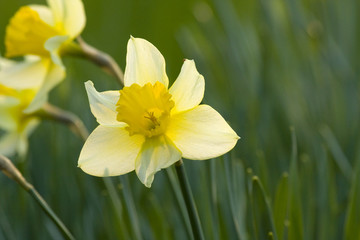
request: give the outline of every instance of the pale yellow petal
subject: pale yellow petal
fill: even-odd
[[[40,122],[40,120],[36,118],[31,118],[21,123],[22,125],[19,130],[19,136],[16,150],[21,159],[22,158],[27,154],[27,153],[29,145],[29,141],[28,140],[33,131],[34,131],[39,124]]]
[[[16,151],[18,144],[19,136],[18,134],[14,132],[10,132],[3,135],[0,139],[0,154],[4,155],[8,157],[9,157],[13,156],[16,152]]]
[[[12,156],[17,153],[20,157],[22,157],[26,155],[28,148],[28,139],[30,135],[39,123],[39,120],[35,118],[31,118],[24,122],[23,126],[19,126],[19,128],[12,131],[9,131],[4,134],[0,139],[0,154],[2,154],[9,157]]]
[[[72,38],[74,38],[80,34],[83,30],[85,26],[86,20],[85,12],[83,4],[81,0],[48,0],[48,3],[53,13],[55,21],[55,24],[62,25],[64,33]]]
[[[47,0],[47,2],[52,12],[55,24],[56,25],[62,25],[64,17],[64,1],[62,0]]]
[[[65,69],[62,67],[52,63],[49,67],[45,78],[40,88],[37,92],[33,100],[30,104],[24,111],[24,113],[30,113],[35,111],[42,107],[43,104],[47,101],[48,97],[48,93],[65,78]]]
[[[204,77],[200,74],[198,72],[196,68],[195,64],[193,60],[185,60],[180,73],[178,77],[172,86],[169,90],[170,94],[172,95],[172,99],[175,103],[175,107],[173,108],[172,113],[180,112],[191,109],[200,104],[202,100],[204,95],[205,87]]]
[[[5,130],[12,131],[16,129],[17,128],[19,119],[17,119],[16,115],[17,117],[16,111],[17,107],[20,103],[20,100],[16,98],[8,96],[2,95],[0,93],[0,114],[1,118],[0,123],[0,129]]]
[[[63,68],[63,64],[60,55],[60,50],[63,45],[66,44],[67,41],[69,41],[69,36],[56,36],[48,39],[45,43],[44,48],[48,51],[49,51],[52,61],[59,66],[62,66]]]
[[[128,132],[122,127],[112,127],[100,125],[94,130],[86,141],[80,154],[78,165],[83,171],[91,175],[98,176],[113,176],[125,174],[135,169],[135,160],[139,152],[144,139],[141,135],[134,135],[130,137]]]
[[[143,145],[139,154],[136,160],[136,172],[141,182],[147,187],[151,187],[154,177],[155,173],[160,170],[168,167],[177,161],[181,159],[181,153],[169,139],[165,136],[160,136],[158,137],[148,138]]]
[[[14,62],[13,64],[9,64],[9,62],[0,58],[0,84],[5,85],[8,87],[13,88],[19,90],[33,88],[38,88],[43,82],[47,74],[48,69],[50,62],[46,59],[34,58],[30,60],[26,60],[19,62]]]
[[[96,118],[98,123],[104,125],[117,125],[120,123],[116,119],[117,117],[116,104],[119,99],[120,95],[120,91],[113,91],[99,92],[95,89],[94,84],[90,81],[86,81],[85,85],[90,105],[91,111]]]
[[[49,25],[51,26],[55,26],[54,17],[52,12],[50,8],[46,6],[42,5],[31,4],[33,5],[29,5],[29,7],[38,13],[42,21],[43,21]]]
[[[224,154],[232,149],[236,144],[239,138],[232,128],[228,124],[217,111],[207,105],[200,105],[194,109],[172,116],[170,121],[166,135],[173,141],[177,148],[181,150],[184,158],[196,160],[203,160],[217,157]]]
[[[128,42],[127,49],[126,65],[124,78],[125,86],[129,86],[136,83],[142,86],[147,83],[151,82],[150,83],[154,84],[158,81],[164,84],[167,89],[168,85],[168,78],[166,74],[165,67],[165,62],[164,58],[157,48],[149,42],[143,39],[139,38],[135,38],[131,37]]]

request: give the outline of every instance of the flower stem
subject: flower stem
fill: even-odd
[[[0,171],[1,171],[7,176],[16,182],[23,188],[35,199],[42,209],[54,223],[58,228],[63,235],[65,239],[69,240],[73,240],[75,239],[70,232],[63,223],[52,210],[50,207],[37,191],[34,187],[34,186],[27,182],[26,180],[16,167],[13,164],[9,159],[4,156],[0,155]]]
[[[185,202],[188,212],[193,232],[194,238],[196,240],[204,240],[204,236],[197,210],[192,194],[188,180],[186,174],[184,167],[183,161],[180,159],[179,161],[175,163],[175,166],[178,177],[180,184],[181,189]]]
[[[79,117],[72,113],[68,111],[63,110],[55,106],[48,103],[44,105],[40,111],[36,113],[38,116],[44,119],[47,119],[63,123],[64,124],[68,125],[71,130],[82,139],[85,141],[88,137],[89,133],[87,129],[84,124]]]
[[[79,56],[89,60],[103,69],[111,75],[113,75],[117,79],[121,86],[124,86],[124,77],[123,72],[114,59],[108,54],[99,50],[92,46],[88,44],[80,37],[78,37],[77,40],[82,50],[82,54],[76,56]]]

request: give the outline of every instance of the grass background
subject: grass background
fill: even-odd
[[[87,26],[82,35],[87,42],[112,55],[123,69],[125,64],[126,44],[130,35],[147,39],[155,45],[165,57],[170,81],[174,81],[179,72],[184,58],[194,59],[206,82],[205,102],[219,111],[242,138],[232,152],[220,158],[207,161],[184,161],[198,208],[206,239],[317,239],[321,240],[360,239],[360,154],[359,150],[360,116],[359,100],[360,2],[356,0],[300,0],[257,0],[253,1],[229,0],[188,1],[144,0],[125,1],[109,0],[99,1],[85,0]],[[178,196],[179,191],[173,169],[157,173],[152,188],[148,189],[141,184],[134,173],[125,176],[102,179],[88,176],[75,166],[83,143],[64,126],[51,122],[43,122],[30,138],[30,150],[26,161],[16,163],[29,181],[34,185],[78,239],[190,239],[188,217],[183,214],[184,204]],[[12,181],[0,174],[0,239],[62,239],[58,231],[29,196]],[[64,60],[67,68],[67,79],[51,93],[50,102],[62,108],[75,112],[85,123],[90,131],[97,125],[90,112],[83,83],[90,78],[99,90],[118,89],[116,81],[93,65],[83,60],[69,58]],[[0,39],[4,39],[5,28],[10,18],[20,6],[32,3],[46,4],[41,0],[0,0]],[[0,51],[5,52],[1,42]]]

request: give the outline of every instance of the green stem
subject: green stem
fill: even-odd
[[[178,206],[181,213],[182,218],[184,223],[186,227],[187,232],[190,238],[192,239],[192,233],[191,224],[188,216],[186,207],[184,201],[182,197],[182,193],[180,188],[176,180],[176,177],[173,171],[173,169],[169,168],[167,168],[166,171],[167,172],[167,176],[171,185],[171,188],[175,197],[177,201]]]
[[[80,37],[78,37],[77,40],[79,44],[82,51],[82,54],[78,55],[78,54],[75,56],[84,58],[92,62],[116,78],[121,86],[124,86],[124,75],[122,70],[111,56],[106,53],[99,50],[88,44]]]
[[[9,159],[4,156],[0,155],[0,171],[1,171],[7,176],[11,179],[15,181],[23,188],[35,199],[42,209],[50,218],[58,228],[65,238],[65,239],[69,240],[73,240],[75,239],[70,232],[62,222],[52,210],[46,202],[37,191],[34,187],[34,186],[27,182],[26,180],[16,167],[13,164]]]
[[[175,163],[175,166],[179,181],[182,192],[188,212],[193,232],[194,238],[196,240],[204,240],[204,236],[197,210],[192,194],[188,180],[186,174],[184,167],[183,161],[180,159],[179,161]]]
[[[63,110],[55,106],[48,103],[41,107],[43,108],[34,114],[44,119],[47,119],[55,121],[62,123],[66,125],[77,135],[82,139],[85,141],[88,137],[89,133],[87,129],[81,119],[71,112]]]

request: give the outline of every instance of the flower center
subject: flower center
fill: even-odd
[[[148,83],[141,87],[137,84],[133,84],[129,87],[124,87],[120,92],[120,98],[117,104],[117,120],[129,124],[126,128],[129,132],[130,135],[139,134],[149,137],[157,136],[163,134],[166,130],[168,123],[171,109],[174,107],[174,103],[171,99],[171,95],[163,84],[157,81],[154,85]]]
[[[6,30],[5,44],[6,46],[6,57],[13,57],[27,55],[29,54],[34,55],[38,55],[44,57],[50,57],[49,53],[44,47],[45,42],[50,38],[61,34],[60,31],[44,22],[36,11],[27,6],[20,8],[11,20]]]

